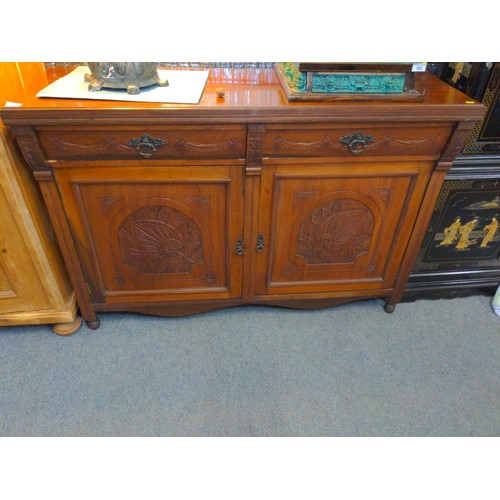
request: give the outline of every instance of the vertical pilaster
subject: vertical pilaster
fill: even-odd
[[[385,311],[389,313],[393,312],[398,302],[400,302],[403,296],[407,282],[428,227],[447,172],[451,167],[454,160],[462,150],[476,122],[460,122],[451,135],[447,144],[431,175],[421,208],[402,262],[398,276],[394,285],[393,292],[386,302],[385,307]]]
[[[251,303],[255,292],[255,266],[258,224],[260,192],[260,186],[262,166],[262,142],[265,129],[265,124],[249,124],[247,132],[247,152],[245,168],[245,186],[244,245],[245,251],[244,256],[243,303]]]
[[[46,204],[52,224],[53,224],[62,255],[69,272],[70,279],[74,288],[81,314],[91,330],[99,328],[99,321],[92,306],[88,289],[84,274],[79,261],[78,256],[71,232],[59,194],[58,190],[50,170],[42,172],[35,172],[35,177],[40,187],[41,192]]]

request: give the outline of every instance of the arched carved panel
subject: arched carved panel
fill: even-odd
[[[139,208],[128,215],[120,224],[118,234],[122,259],[125,264],[131,266],[138,274],[190,273],[193,265],[203,262],[204,258],[202,234],[197,224],[185,214],[171,207],[158,205]]]
[[[368,252],[374,229],[374,218],[370,209],[364,204],[356,200],[347,198],[343,198],[330,201],[317,206],[306,216],[300,226],[299,237],[296,254],[304,259],[307,264],[313,264],[354,263],[359,256]]]

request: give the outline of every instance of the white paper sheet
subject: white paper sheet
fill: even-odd
[[[36,97],[65,98],[103,100],[114,100],[136,102],[147,102],[189,104],[197,104],[200,100],[209,75],[209,70],[194,71],[170,70],[157,70],[160,78],[169,80],[169,86],[165,87],[157,86],[142,88],[140,94],[130,96],[125,89],[105,89],[95,92],[89,92],[88,87],[89,83],[84,80],[84,75],[90,71],[87,66],[80,66],[69,74],[57,80],[38,93]]]

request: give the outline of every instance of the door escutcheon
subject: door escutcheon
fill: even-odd
[[[237,239],[236,244],[235,251],[236,255],[241,256],[244,254],[244,240],[243,236],[241,236]]]
[[[261,234],[259,234],[257,238],[257,244],[256,249],[258,253],[259,253],[263,252],[265,243],[264,236]]]

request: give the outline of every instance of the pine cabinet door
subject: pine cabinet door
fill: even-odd
[[[0,315],[12,313],[26,313],[26,317],[35,311],[50,310],[51,305],[40,279],[37,269],[32,259],[22,234],[16,222],[16,215],[11,208],[2,185],[0,183]]]
[[[257,294],[287,294],[386,290],[392,287],[416,217],[425,187],[425,182],[432,166],[430,162],[400,162],[389,165],[381,163],[344,163],[340,165],[289,165],[267,166],[263,168],[259,225],[260,252],[257,257]]]
[[[243,231],[243,214],[242,169],[233,167],[180,167],[136,166],[68,167],[54,169],[56,179],[93,302],[102,303],[134,302],[139,303],[186,299],[218,299],[239,297],[241,293],[242,259],[235,251],[236,242]]]

